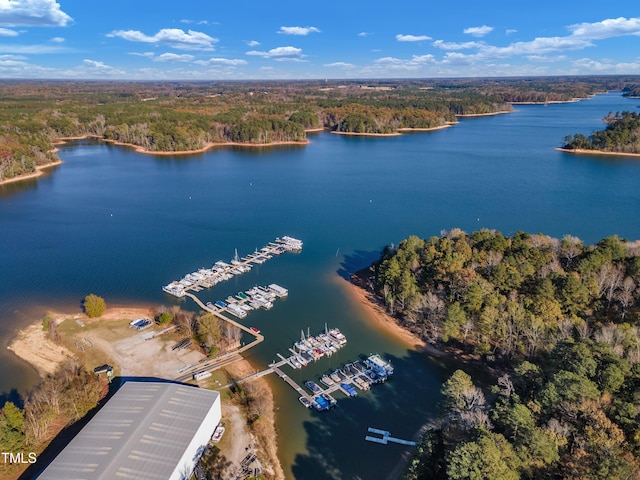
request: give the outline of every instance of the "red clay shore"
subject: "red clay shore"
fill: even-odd
[[[305,145],[309,143],[308,140],[303,142],[289,141],[291,142],[277,142],[256,144],[252,143],[228,142],[220,143],[208,142],[203,148],[191,150],[171,151],[154,151],[148,150],[140,146],[108,139],[104,139],[98,136],[89,135],[78,137],[67,137],[59,139],[56,144],[66,143],[68,141],[79,140],[89,138],[95,138],[105,142],[120,146],[125,146],[133,148],[136,152],[145,154],[166,156],[179,155],[189,155],[203,153],[213,148],[220,147],[234,146],[249,147],[266,147],[284,145]]]
[[[236,142],[214,143],[210,142],[200,149],[168,152],[164,151],[153,151],[147,150],[140,146],[135,145],[102,138],[95,135],[86,135],[82,136],[66,137],[57,139],[53,144],[54,146],[64,144],[70,141],[81,140],[89,138],[93,138],[98,139],[104,142],[120,146],[132,147],[138,153],[163,156],[192,155],[202,153],[214,148],[221,147],[236,146],[254,148],[260,148],[284,145],[307,145],[310,141],[298,142],[294,141],[288,142],[278,142],[255,144],[242,143]],[[21,175],[0,181],[0,185],[24,180],[41,176],[42,170],[64,163],[60,160],[35,167],[37,172]],[[59,149],[55,148],[51,150],[54,154]],[[320,131],[315,129],[307,130],[309,132]]]
[[[416,132],[433,131],[451,127],[458,122],[448,122],[444,125],[441,125],[436,127],[422,128],[398,128],[396,132],[390,133],[365,133],[351,132],[331,131],[329,132],[338,135],[353,136],[359,136],[382,137],[393,137],[402,135],[403,132]]]
[[[594,155],[624,156],[629,157],[640,157],[640,153],[635,153],[613,152],[597,150],[577,149],[568,149],[557,147],[553,150],[561,151],[567,153],[575,154]]]
[[[409,348],[421,352],[433,358],[449,359],[490,374],[496,377],[504,373],[504,366],[500,364],[489,364],[478,355],[464,351],[457,347],[439,344],[432,344],[427,342],[419,336],[403,326],[400,320],[388,312],[380,297],[368,287],[368,277],[371,273],[368,267],[351,275],[349,281],[340,280],[347,294],[362,310],[374,325],[405,344]]]
[[[39,165],[35,167],[36,171],[31,173],[17,176],[0,181],[0,185],[2,185],[20,181],[39,177],[44,174],[43,170],[45,170],[63,163],[60,159],[56,161],[47,163],[48,164]]]
[[[491,116],[505,114],[513,113],[515,111],[513,110],[504,110],[500,111],[487,113],[475,114],[457,114],[456,117],[463,118],[472,117],[476,117]]]

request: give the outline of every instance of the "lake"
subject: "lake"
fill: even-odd
[[[565,135],[603,129],[602,119],[609,111],[638,110],[638,101],[613,92],[574,104],[518,105],[512,114],[463,119],[450,129],[391,137],[349,137],[323,133],[310,135],[310,145],[266,148],[226,148],[188,157],[139,155],[130,149],[87,140],[63,146],[58,154],[65,162],[38,179],[0,186],[0,337],[4,348],[16,330],[44,316],[47,307],[69,312],[80,311],[80,301],[90,292],[104,297],[108,304],[168,305],[178,301],[161,292],[162,285],[217,260],[230,260],[236,248],[242,257],[278,236],[289,235],[304,240],[304,250],[298,255],[286,254],[201,294],[202,300],[215,300],[257,284],[277,283],[289,289],[289,297],[269,311],[251,313],[245,322],[259,327],[266,338],[248,357],[259,370],[299,339],[301,330],[317,332],[326,324],[339,327],[350,341],[345,349],[291,376],[302,383],[369,352],[379,352],[394,363],[396,373],[391,381],[353,399],[340,398],[336,409],[320,415],[302,408],[294,391],[278,378],[269,378],[276,399],[280,454],[287,476],[300,479],[383,478],[400,460],[401,446],[365,443],[366,427],[386,429],[399,438],[410,438],[437,410],[440,384],[451,372],[451,365],[441,365],[371,327],[357,305],[353,305],[343,289],[344,276],[375,260],[382,248],[411,234],[428,237],[457,226],[469,232],[485,227],[498,229],[507,234],[520,230],[558,236],[573,234],[590,243],[612,234],[631,239],[640,238],[640,159],[599,155],[577,156],[555,151]],[[2,347],[0,351],[0,396],[11,399],[38,381],[34,371]],[[185,308],[196,308],[192,302],[184,302]]]

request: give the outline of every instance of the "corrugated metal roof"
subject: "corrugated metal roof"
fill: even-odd
[[[178,384],[151,382],[126,382],[107,403],[54,460],[38,478],[42,480],[86,480],[124,478],[157,480],[170,477],[196,434],[220,397],[218,392]],[[213,424],[210,428],[212,433],[217,425]]]

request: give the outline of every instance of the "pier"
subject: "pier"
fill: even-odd
[[[298,368],[291,361],[292,357],[288,358],[278,354],[280,360],[271,363],[267,369],[252,374],[220,387],[220,389],[229,388],[240,383],[262,377],[269,374],[274,373],[296,391],[300,398],[302,403],[309,408],[312,406],[318,410],[326,410],[335,404],[335,400],[331,399],[333,403],[323,404],[319,401],[338,391],[349,397],[357,395],[356,388],[367,391],[373,383],[377,383],[372,377],[376,378],[358,362],[348,363],[341,369],[337,369],[329,375],[324,375],[323,379],[329,379],[326,384],[321,378],[324,388],[316,384],[315,389],[311,394],[280,368],[287,365],[293,368]],[[399,443],[404,442],[387,435],[384,440]]]
[[[287,252],[297,252],[302,250],[303,241],[287,236],[281,238],[276,238],[275,242],[270,242],[264,247],[245,257],[239,258],[237,252],[230,264],[222,261],[216,261],[211,268],[202,268],[186,275],[180,280],[171,282],[161,288],[164,292],[178,298],[183,298],[190,291],[199,292],[206,288],[210,288],[223,281],[229,280],[234,276],[250,271],[255,264],[261,264],[277,255]]]
[[[254,337],[254,340],[238,349],[216,358],[193,365],[188,366],[179,372],[179,376],[174,379],[178,381],[186,381],[192,379],[194,374],[199,373],[210,372],[239,360],[242,358],[240,354],[250,349],[264,341],[264,336],[259,333],[224,315],[219,311],[214,310],[205,305],[198,297],[191,293],[185,293],[185,296],[189,297],[204,310],[208,311],[218,318],[235,326]]]

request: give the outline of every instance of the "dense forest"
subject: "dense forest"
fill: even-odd
[[[566,136],[563,148],[573,150],[589,150],[609,152],[640,154],[640,116],[638,113],[625,111],[614,114],[610,112],[604,120],[609,124],[604,130],[594,132],[588,137],[582,134],[577,134],[573,136]]]
[[[624,88],[623,91],[623,96],[634,98],[636,98],[640,97],[640,85],[638,84],[632,84],[634,85],[629,85]]]
[[[640,472],[636,458],[640,452],[640,288],[640,242],[629,242],[612,235],[589,247],[572,235],[557,239],[538,234],[517,233],[509,237],[487,229],[468,234],[457,229],[426,240],[411,236],[396,247],[387,248],[375,267],[371,285],[402,324],[428,342],[474,354],[480,365],[490,366],[502,374],[492,392],[482,392],[463,371],[457,371],[443,386],[442,416],[431,425],[406,473],[406,479],[506,479],[529,478],[616,479],[637,478]]]
[[[0,81],[0,181],[34,171],[36,167],[57,160],[52,150],[55,142],[63,138],[89,136],[133,145],[150,152],[175,152],[201,149],[217,143],[264,144],[307,141],[305,130],[320,128],[339,132],[377,134],[394,133],[403,129],[433,128],[452,122],[460,115],[493,113],[512,109],[509,102],[532,102],[565,101],[575,98],[585,98],[597,92],[624,88],[638,83],[637,77],[556,77],[532,79],[415,80],[390,81],[222,82],[174,82],[154,83],[124,82]]]

